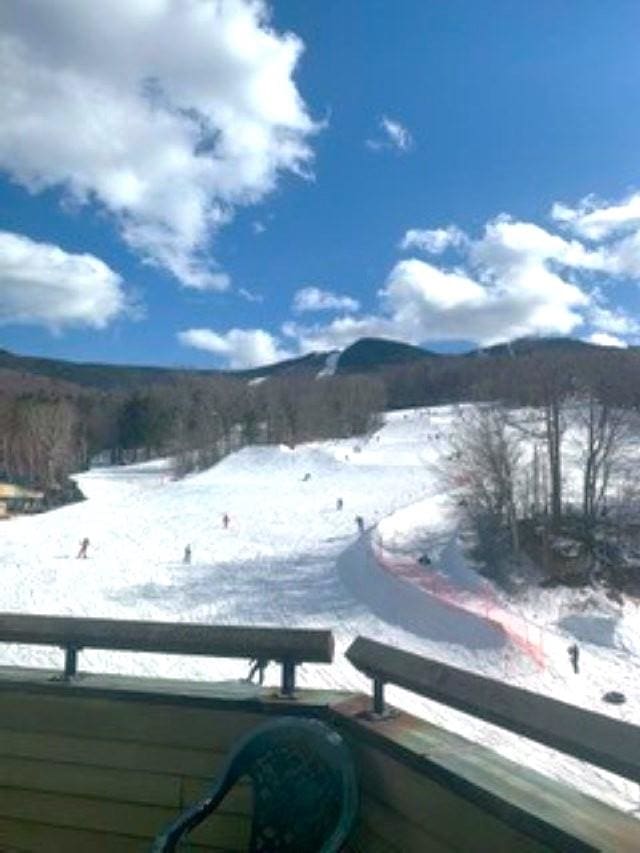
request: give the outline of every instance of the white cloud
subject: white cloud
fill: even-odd
[[[418,344],[428,339],[435,340],[467,339],[484,344],[535,334],[568,334],[584,321],[579,309],[589,304],[589,297],[578,288],[539,266],[523,267],[515,276],[513,268],[508,277],[495,276],[486,267],[483,271],[488,280],[477,280],[461,271],[446,271],[419,259],[412,258],[396,263],[380,293],[381,309],[377,315],[338,319],[329,324],[303,327],[295,324],[287,324],[282,331],[298,340],[302,351],[346,346],[359,337],[372,335],[398,339]]]
[[[465,233],[455,226],[451,225],[446,228],[440,228],[428,230],[410,229],[406,232],[400,244],[402,250],[414,249],[435,255],[441,254],[449,248],[461,247],[467,239]]]
[[[261,303],[265,300],[262,294],[252,291],[247,288],[238,288],[238,294],[247,301],[251,303]]]
[[[68,326],[102,328],[127,308],[122,279],[101,260],[90,254],[71,254],[54,245],[36,242],[24,236],[7,232],[0,232],[0,324],[16,323],[41,325],[56,331]]]
[[[178,339],[182,344],[223,356],[231,369],[241,369],[264,365],[293,357],[291,352],[282,348],[277,338],[264,329],[232,329],[223,333],[217,333],[210,329],[201,328],[186,330],[178,333]]]
[[[3,105],[0,126],[0,168],[32,192],[61,187],[77,204],[95,202],[113,214],[125,241],[148,262],[166,268],[185,285],[199,289],[225,289],[230,281],[207,256],[211,236],[232,217],[234,206],[255,203],[273,189],[282,170],[304,174],[312,156],[306,139],[316,129],[291,78],[303,48],[297,36],[277,33],[270,27],[267,4],[261,0],[111,0],[107,5],[79,0],[57,0],[54,7],[36,0],[5,0],[0,6],[0,97]]]
[[[360,306],[358,301],[348,296],[336,294],[329,291],[322,290],[316,287],[311,286],[300,289],[295,293],[293,303],[293,311],[297,313],[328,310],[352,312],[358,310]]]
[[[376,138],[366,140],[366,146],[373,151],[379,151],[387,149],[394,149],[401,152],[406,152],[413,147],[413,138],[409,130],[398,121],[390,118],[386,116],[382,116],[379,121],[379,128],[381,132],[381,136]]]
[[[582,244],[575,240],[567,241],[561,237],[550,233],[539,226],[532,223],[515,221],[506,216],[501,216],[487,223],[483,237],[471,245],[470,256],[472,262],[500,274],[506,274],[512,271],[518,272],[524,266],[529,267],[543,265],[550,262],[570,268],[580,268],[590,270],[602,270],[606,265],[606,257],[599,251],[588,251]]]
[[[625,348],[629,345],[625,341],[620,338],[604,332],[595,332],[583,340],[593,344],[601,346],[610,347]]]
[[[589,251],[576,240],[568,241],[531,223],[517,222],[503,216],[489,222],[480,238],[472,241],[454,226],[427,232],[408,231],[403,242],[434,250],[449,245],[459,253],[459,268],[447,269],[416,258],[403,259],[394,266],[379,294],[380,304],[378,313],[362,317],[342,318],[325,325],[303,326],[289,323],[283,331],[300,342],[301,349],[322,349],[345,346],[362,335],[380,335],[419,344],[427,340],[467,339],[483,344],[535,334],[569,334],[584,323],[590,309],[597,304],[592,293],[565,274],[574,270],[591,272],[605,265],[606,257],[597,251]]]
[[[640,331],[640,325],[637,320],[629,315],[621,308],[612,309],[596,304],[588,311],[588,319],[591,325],[602,331],[617,334],[634,334]]]
[[[361,337],[394,337],[393,324],[383,317],[372,316],[356,317],[347,316],[336,319],[325,325],[318,324],[311,326],[305,326],[289,321],[283,324],[282,329],[283,335],[293,340],[300,353],[341,349],[346,347]]]
[[[640,225],[640,193],[635,193],[619,204],[609,204],[605,202],[600,202],[592,196],[587,196],[574,209],[562,203],[553,204],[551,214],[552,218],[571,229],[578,234],[589,239],[598,240],[620,232],[638,229]]]
[[[640,277],[640,193],[635,193],[619,204],[612,204],[597,201],[593,196],[586,197],[574,208],[559,203],[552,206],[551,216],[563,227],[586,239],[599,242],[598,253],[601,260],[600,269],[615,276]]]
[[[343,348],[363,336],[380,336],[420,344],[428,340],[468,340],[483,345],[525,336],[591,333],[589,340],[607,345],[625,345],[623,337],[640,332],[640,323],[622,308],[611,304],[602,289],[612,279],[632,279],[640,270],[640,228],[619,238],[591,243],[553,233],[533,223],[517,221],[503,214],[488,222],[479,238],[473,239],[454,226],[426,231],[408,230],[401,246],[424,249],[434,255],[450,248],[458,265],[452,268],[416,258],[405,258],[394,265],[378,294],[378,310],[367,315],[341,316],[327,323],[304,324],[290,321],[282,325],[281,333],[299,352]],[[298,298],[298,304],[320,304],[322,291]]]

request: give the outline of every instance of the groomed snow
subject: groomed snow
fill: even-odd
[[[622,612],[601,596],[565,590],[534,591],[516,606],[473,572],[464,555],[455,503],[444,494],[431,465],[447,452],[447,435],[457,414],[451,407],[390,413],[383,428],[366,439],[332,441],[296,447],[249,447],[231,455],[211,470],[174,482],[167,462],[113,468],[97,468],[77,478],[88,501],[43,515],[0,522],[1,611],[177,621],[332,628],[338,652],[333,666],[302,666],[298,675],[301,685],[368,690],[370,685],[343,658],[345,647],[360,634],[640,724],[639,605],[627,602]],[[631,811],[640,804],[639,787],[398,689],[387,689],[392,702]],[[209,680],[242,677],[247,671],[243,662],[97,651],[81,653],[81,669]],[[388,578],[389,567],[413,564],[422,552],[430,555],[431,592],[411,591],[409,607],[403,580]],[[62,653],[35,647],[0,646],[0,663],[59,667]],[[575,635],[581,644],[581,674],[573,674],[566,650]],[[602,703],[602,693],[621,689],[628,702],[618,708]],[[91,541],[88,560],[75,559],[81,538]],[[358,538],[354,516],[363,516],[368,533]],[[192,547],[192,565],[181,564],[185,545]],[[497,632],[482,614],[510,629]],[[279,673],[271,666],[267,679],[274,684]],[[230,516],[229,530],[222,529],[222,514]],[[527,651],[528,646],[541,650],[540,658]],[[340,496],[345,508],[335,509]]]

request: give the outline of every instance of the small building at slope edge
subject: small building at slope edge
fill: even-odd
[[[0,518],[6,518],[14,514],[37,512],[43,508],[44,492],[32,489],[13,483],[0,480]]]

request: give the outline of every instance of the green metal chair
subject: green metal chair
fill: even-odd
[[[344,845],[355,820],[357,809],[357,787],[354,766],[347,746],[338,733],[320,721],[293,717],[282,717],[264,724],[245,736],[233,750],[219,776],[212,784],[202,799],[186,810],[155,839],[151,853],[170,853],[177,850],[181,840],[212,813],[241,778],[248,777],[253,787],[254,805],[249,852],[257,853],[337,853]]]

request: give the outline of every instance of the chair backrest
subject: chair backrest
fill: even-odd
[[[254,806],[250,850],[256,853],[335,853],[342,848],[354,823],[357,809],[357,789],[355,771],[348,748],[338,733],[320,721],[293,717],[282,717],[262,725],[245,736],[235,747],[219,777],[203,799],[180,817],[156,842],[153,851],[172,851],[180,838],[206,818],[240,778],[248,777],[253,786]]]

